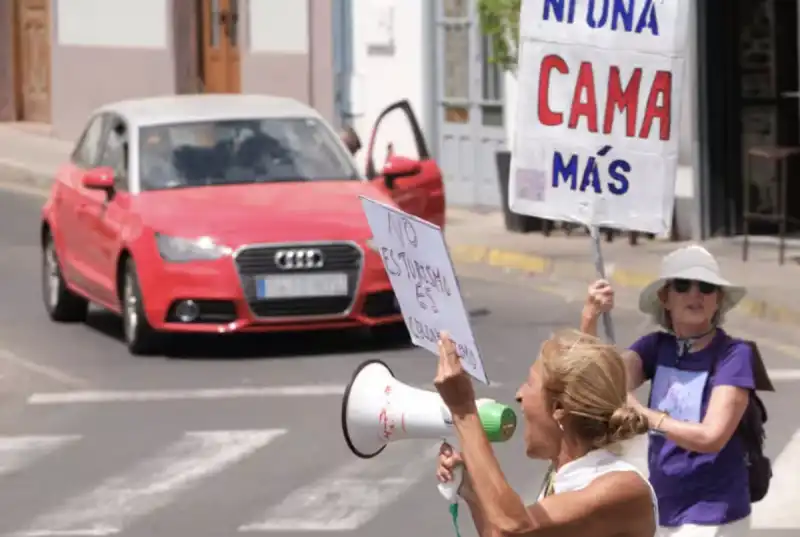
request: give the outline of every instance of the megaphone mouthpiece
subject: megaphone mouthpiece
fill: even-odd
[[[438,393],[432,392],[409,386],[397,380],[388,366],[380,360],[368,360],[358,366],[344,393],[341,412],[342,428],[346,444],[356,456],[367,459],[378,455],[388,443],[403,439],[445,439],[454,437],[452,417]],[[488,439],[492,442],[505,442],[513,436],[517,421],[515,411],[510,407],[490,399],[481,399],[476,402],[478,406],[478,414]]]
[[[485,433],[490,442],[497,443],[505,442],[511,438],[516,430],[517,420],[516,414],[510,406],[499,403],[493,400],[478,400],[478,414]]]

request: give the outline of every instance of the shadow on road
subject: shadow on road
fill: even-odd
[[[176,359],[272,359],[305,356],[340,354],[354,354],[407,349],[411,346],[404,325],[379,329],[373,333],[366,329],[338,330],[307,332],[290,332],[271,334],[239,334],[217,335],[196,334],[188,335],[171,335],[164,340],[164,352],[159,356]],[[86,323],[87,327],[124,345],[121,319],[116,315],[103,311],[91,311]]]

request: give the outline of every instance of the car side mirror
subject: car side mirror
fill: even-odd
[[[100,167],[89,170],[85,173],[82,179],[83,186],[88,189],[95,190],[111,191],[114,187],[114,180],[115,174],[113,169],[109,167]]]
[[[420,161],[398,156],[391,156],[386,162],[383,168],[383,175],[387,188],[391,189],[394,185],[394,181],[399,178],[411,176],[419,174],[422,168]]]

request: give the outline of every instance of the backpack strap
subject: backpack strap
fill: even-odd
[[[761,423],[766,423],[768,418],[767,410],[763,402],[757,394],[758,391],[776,391],[769,376],[757,345],[754,341],[732,338],[731,337],[730,344],[746,343],[751,349],[753,358],[751,364],[755,387],[750,392],[749,404],[741,421],[737,430],[741,434],[745,432],[748,413],[755,412],[759,412]],[[714,374],[718,363],[723,353],[721,352],[716,354],[710,372],[710,376]]]
[[[751,347],[753,358],[752,366],[756,391],[765,391],[776,392],[775,388],[770,378],[759,349],[756,343],[751,340],[742,340]]]
[[[751,349],[753,359],[751,364],[755,387],[754,391],[765,391],[776,392],[775,388],[770,378],[759,349],[757,345],[754,341],[734,338],[731,338],[730,345],[741,343],[747,344]],[[712,364],[711,370],[711,374],[714,374],[718,363],[723,353],[717,353]]]

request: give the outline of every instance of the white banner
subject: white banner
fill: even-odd
[[[447,331],[456,344],[465,371],[480,382],[489,383],[472,331],[443,235],[439,227],[400,210],[368,198],[361,196],[363,210],[367,218],[372,234],[372,239],[379,251],[414,344],[430,351],[438,356],[438,339],[441,331]]]
[[[542,218],[665,235],[671,228],[678,154],[680,112],[690,0],[522,0],[518,74],[519,94],[509,185],[510,208],[514,212]]]

